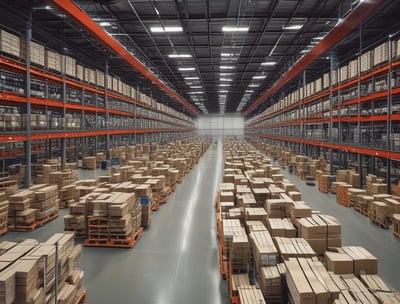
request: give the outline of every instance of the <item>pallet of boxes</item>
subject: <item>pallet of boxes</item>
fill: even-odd
[[[85,240],[85,246],[104,247],[113,247],[132,248],[141,237],[143,229],[141,226],[141,207],[134,193],[114,192],[95,195],[96,194],[89,195],[86,200],[85,205],[87,216],[87,236]]]
[[[229,153],[225,152],[226,159],[230,157],[224,164],[231,167],[225,170],[224,181],[221,185],[217,207],[220,247],[220,271],[229,281],[231,303],[291,303],[298,304],[333,303],[337,304],[364,303],[399,303],[399,293],[387,286],[377,273],[377,259],[364,248],[357,246],[342,246],[341,235],[341,225],[336,218],[312,210],[305,202],[301,201],[301,194],[294,189],[292,184],[282,178],[273,167],[265,166],[267,176],[271,181],[264,180],[268,185],[269,196],[265,201],[264,212],[257,207],[257,201],[254,196],[261,185],[254,178],[251,166],[245,164],[245,159],[238,151],[246,146],[242,141],[236,148],[232,141],[223,147],[231,149]],[[232,242],[237,238],[238,244],[244,244],[246,237],[249,241],[250,253],[248,274],[235,259],[232,265],[232,258],[241,257],[231,251],[236,249]],[[390,205],[391,210],[395,211],[397,205],[392,198],[378,194],[373,199],[386,200]],[[250,283],[249,279],[254,277],[260,289]],[[247,155],[252,155],[253,146],[249,146]],[[395,212],[392,219],[398,219]],[[255,296],[258,292],[262,297]],[[255,277],[251,274],[255,270]],[[250,188],[250,192],[245,188]]]
[[[58,189],[56,185],[50,185],[42,184],[33,186],[27,190],[23,190],[9,197],[8,226],[10,230],[19,231],[26,231],[33,230],[58,217],[59,206]]]
[[[83,272],[80,268],[79,262],[82,251],[81,245],[74,245],[74,234],[57,233],[45,242],[40,243],[32,239],[27,239],[20,243],[4,241],[0,243],[0,303],[11,304],[21,304],[25,303],[40,304],[50,304],[55,302],[55,283],[58,282],[57,303],[63,304],[72,303],[82,304],[86,302],[86,292],[82,286]],[[58,259],[57,261],[56,250],[58,251]]]
[[[0,192],[0,235],[1,235],[5,234],[8,230],[8,221],[9,205],[9,201],[7,200],[7,196],[6,192]]]

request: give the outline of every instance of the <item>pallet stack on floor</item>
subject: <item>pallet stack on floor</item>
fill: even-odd
[[[0,242],[0,262],[2,266],[0,270],[0,284],[1,288],[0,297],[0,302],[9,304],[16,303],[49,304],[55,302],[55,291],[54,286],[57,280],[58,286],[57,303],[86,303],[86,292],[82,286],[83,272],[80,268],[79,261],[82,250],[81,245],[74,245],[74,236],[71,234],[57,233],[43,243],[39,243],[35,240],[31,239],[27,239],[21,243],[11,242]],[[58,247],[58,260],[56,260],[56,242]],[[56,273],[56,264],[58,264],[58,273]]]
[[[142,145],[138,148],[131,147],[119,148],[117,155],[124,155],[124,164],[119,167],[111,167],[110,174],[91,180],[81,180],[63,188],[63,198],[69,205],[69,215],[64,216],[65,231],[74,233],[76,238],[85,238],[85,246],[123,247],[128,248],[133,247],[140,237],[144,228],[150,228],[152,211],[158,210],[160,203],[166,202],[167,196],[175,185],[179,174],[186,174],[187,166],[182,166],[179,170],[173,167],[173,163],[186,164],[186,158],[171,158],[185,153],[186,149],[190,149],[190,155],[195,155],[195,160],[190,161],[195,164],[211,143],[210,139],[190,139],[184,143],[174,143],[174,147],[181,149],[179,153],[174,150],[165,149],[161,155],[169,157],[164,159],[150,160],[138,156],[150,152],[150,145]]]
[[[82,158],[82,169],[86,169],[93,170],[97,168],[97,160],[95,156],[87,156]]]
[[[27,190],[23,190],[9,197],[8,229],[13,230],[18,230],[27,231],[35,229],[52,220],[58,217],[59,204],[58,193],[58,189],[56,185],[51,185],[42,184],[33,186]]]
[[[142,233],[141,222],[141,207],[134,193],[112,192],[110,193],[101,194],[95,198],[89,197],[86,202],[86,207],[88,211],[87,222],[88,220],[87,233],[87,237],[85,241],[85,246],[102,246],[123,247],[132,248],[140,238]]]
[[[360,277],[365,274],[380,278],[377,273],[377,259],[364,248],[355,246],[342,247],[341,225],[336,218],[312,210],[305,202],[301,201],[301,195],[289,195],[295,191],[289,181],[282,178],[266,158],[260,158],[254,147],[243,141],[228,140],[224,144],[226,169],[217,200],[217,224],[220,242],[220,272],[228,281],[232,303],[242,303],[248,300],[240,292],[241,288],[246,289],[252,277],[251,273],[255,273],[255,278],[260,290],[255,286],[251,287],[254,292],[262,294],[266,303],[340,303],[378,303],[378,299],[395,298],[398,294],[389,288],[384,295],[368,290],[368,286]],[[235,273],[230,257],[233,248],[232,241],[235,235],[239,235],[244,239],[243,230],[247,233],[251,251],[249,266],[248,281],[242,278],[244,274]],[[266,189],[268,194],[263,206],[265,213],[257,211],[254,189]],[[365,296],[373,302],[365,302]],[[244,204],[245,201],[253,201],[248,205]],[[254,168],[259,170],[256,175]],[[257,218],[248,217],[257,215]],[[242,152],[247,151],[246,156]]]

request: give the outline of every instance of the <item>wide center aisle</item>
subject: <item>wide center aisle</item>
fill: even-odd
[[[175,192],[169,196],[168,203],[162,206],[159,211],[152,213],[152,227],[143,233],[142,238],[132,250],[108,248],[85,248],[82,256],[81,263],[85,271],[85,284],[88,294],[88,303],[98,304],[119,303],[162,304],[229,303],[229,297],[226,285],[222,280],[218,270],[218,247],[216,235],[215,212],[214,208],[216,188],[220,180],[222,167],[222,142],[211,146],[191,172],[184,178],[183,183],[177,186]]]

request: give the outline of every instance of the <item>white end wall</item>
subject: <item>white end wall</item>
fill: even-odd
[[[198,135],[205,136],[203,135],[211,136],[215,138],[220,138],[228,136],[244,137],[244,118],[239,114],[226,114],[222,115],[218,114],[209,114],[207,115],[202,115],[198,117],[195,123],[197,128]]]

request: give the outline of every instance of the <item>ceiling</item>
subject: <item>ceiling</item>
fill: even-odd
[[[358,4],[357,0],[171,0],[73,0],[77,5],[90,16],[156,75],[185,99],[206,113],[238,112],[245,108],[265,91],[303,55],[301,51],[327,33]],[[58,11],[49,7],[47,1],[33,0],[33,38],[65,53],[72,53],[85,63],[99,68],[104,66],[107,57],[111,72],[129,82],[137,84],[140,88],[161,101],[189,114],[184,107],[155,87],[142,75],[130,67],[121,59],[105,50],[101,44]],[[381,37],[400,28],[400,22],[396,12],[400,10],[400,1],[387,1],[361,28],[362,43],[366,46]],[[0,15],[7,26],[23,31],[25,25],[17,20],[26,18],[26,13],[30,0],[2,0],[0,6]],[[360,32],[356,31],[334,49],[338,60],[346,59],[360,50]],[[324,57],[313,64],[307,72],[307,77],[311,78],[328,68],[330,62]],[[180,32],[153,32],[150,28],[155,27],[182,27]],[[223,32],[223,26],[238,27],[248,29],[240,32]],[[169,54],[187,54],[189,58],[170,58]],[[296,29],[286,29],[294,25],[302,25]],[[292,87],[298,84],[298,80],[294,80]],[[271,65],[261,65],[267,62]]]

